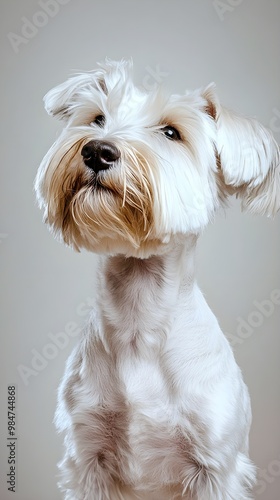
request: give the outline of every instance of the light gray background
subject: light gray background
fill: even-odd
[[[2,46],[1,80],[3,87],[1,110],[1,219],[0,223],[1,293],[1,473],[0,500],[57,500],[61,498],[56,486],[56,463],[61,455],[61,438],[56,435],[52,422],[55,407],[56,389],[64,368],[64,363],[77,338],[68,338],[68,345],[55,351],[45,346],[52,343],[49,335],[65,331],[70,321],[82,326],[89,309],[90,299],[97,293],[95,280],[96,256],[86,253],[76,254],[55,241],[41,222],[41,215],[35,204],[32,186],[37,167],[60,130],[60,124],[46,115],[41,98],[53,86],[62,81],[73,71],[92,69],[107,56],[114,59],[134,57],[136,82],[154,84],[152,72],[160,68],[162,82],[174,92],[181,92],[216,81],[221,101],[247,115],[255,116],[274,131],[278,142],[280,138],[279,52],[280,44],[280,0],[225,0],[220,2],[209,0],[101,0],[64,0],[55,16],[40,17],[40,2],[31,0],[1,1]],[[278,500],[280,485],[279,316],[280,306],[276,305],[269,317],[252,315],[256,308],[254,301],[268,300],[273,289],[279,289],[279,258],[280,252],[279,217],[273,220],[241,214],[238,202],[233,201],[231,209],[217,216],[215,224],[208,228],[200,240],[198,258],[199,282],[224,331],[232,335],[235,353],[250,391],[254,418],[251,435],[251,457],[266,475],[261,488],[264,492],[255,496],[260,500]],[[16,494],[8,494],[6,484],[7,462],[7,384],[17,384],[18,462],[17,469],[18,489]],[[18,371],[19,364],[32,369],[32,349],[52,355],[45,367],[29,376],[26,385]],[[24,17],[33,23],[46,24],[28,32],[29,36],[18,45],[16,53],[8,36],[10,32],[22,36]],[[238,337],[239,319],[258,323],[245,338]]]

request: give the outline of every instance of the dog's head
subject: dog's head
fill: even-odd
[[[162,251],[178,236],[199,233],[209,221],[217,208],[228,195],[234,193],[241,197],[243,207],[251,212],[274,215],[280,206],[279,149],[270,132],[255,121],[243,118],[221,107],[216,95],[214,85],[198,91],[168,96],[159,89],[149,93],[134,86],[131,77],[131,63],[107,61],[95,71],[73,77],[49,92],[45,98],[46,109],[52,115],[65,120],[65,128],[41,163],[35,182],[36,193],[46,221],[55,233],[76,249],[83,247],[96,252],[123,253],[127,255],[144,256]]]

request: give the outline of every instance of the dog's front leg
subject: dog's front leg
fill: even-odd
[[[101,452],[97,453],[93,453],[90,448],[91,443],[88,443],[88,447],[84,449],[82,453],[80,448],[76,455],[75,443],[70,444],[72,439],[68,437],[68,450],[63,460],[59,465],[61,473],[61,481],[59,485],[64,493],[64,500],[124,500],[121,492],[122,486],[118,479],[114,477],[106,463],[106,459]],[[81,431],[87,434],[86,428]]]
[[[96,339],[93,325],[91,325],[80,344],[74,351],[68,361],[65,374],[59,390],[58,405],[55,419],[58,430],[65,432],[65,456],[59,465],[61,476],[60,487],[65,493],[65,500],[124,500],[121,492],[124,480],[122,471],[127,469],[128,448],[126,435],[127,431],[128,410],[118,387],[118,382],[114,373],[110,367],[111,361],[103,346],[101,341]]]

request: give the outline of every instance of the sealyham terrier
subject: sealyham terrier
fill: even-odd
[[[256,469],[248,457],[248,437],[251,420],[250,402],[247,390],[229,344],[196,283],[194,262],[197,238],[229,195],[237,195],[246,211],[273,216],[280,206],[279,149],[270,132],[254,120],[244,118],[221,106],[214,85],[182,95],[169,95],[159,89],[149,92],[134,86],[131,75],[132,63],[107,61],[94,71],[74,76],[52,90],[45,97],[46,111],[66,121],[64,129],[41,163],[35,182],[37,197],[47,223],[54,235],[77,250],[83,248],[100,254],[97,304],[78,344],[69,358],[59,392],[55,422],[59,431],[65,433],[65,455],[60,464],[61,478],[60,484],[65,500],[168,500],[178,498],[202,500],[251,500]]]

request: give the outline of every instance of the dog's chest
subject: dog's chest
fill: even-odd
[[[157,482],[163,481],[172,484],[180,474],[180,470],[189,462],[187,449],[182,450],[181,416],[178,408],[172,401],[172,395],[160,366],[147,362],[140,361],[133,366],[124,364],[120,374],[126,394],[125,394],[129,410],[128,427],[129,458],[128,478],[132,484],[143,483],[143,479],[152,487],[157,487]],[[183,446],[187,447],[186,441]]]
[[[119,371],[119,377],[125,392],[125,396],[129,404],[136,408],[142,409],[146,408],[146,412],[148,412],[151,418],[155,415],[155,411],[156,407],[161,405],[168,400],[168,392],[166,383],[161,369],[158,363],[153,360],[152,361],[140,359],[136,360],[134,359],[123,362]]]

